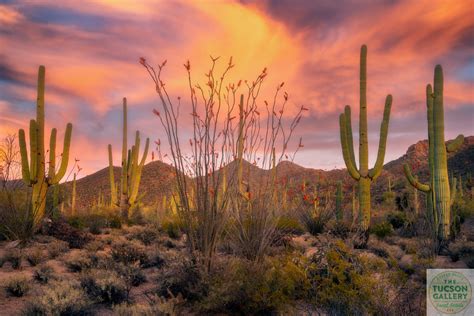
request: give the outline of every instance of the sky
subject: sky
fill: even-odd
[[[121,101],[124,96],[128,97],[130,138],[136,128],[152,140],[165,139],[164,131],[151,110],[160,106],[153,83],[137,60],[143,56],[152,66],[168,60],[163,76],[172,97],[182,96],[183,107],[188,104],[187,75],[183,64],[189,59],[196,82],[205,82],[204,75],[210,65],[210,56],[220,56],[218,67],[223,67],[232,55],[235,65],[228,77],[230,81],[252,80],[267,66],[268,74],[262,89],[260,102],[274,94],[276,85],[285,81],[284,89],[289,95],[289,115],[304,105],[307,109],[293,139],[302,137],[304,146],[297,154],[295,162],[306,167],[329,169],[344,167],[339,140],[338,116],[347,104],[352,105],[354,137],[358,136],[359,70],[359,51],[362,44],[368,45],[368,110],[370,167],[375,163],[385,96],[392,93],[393,101],[385,162],[398,158],[405,153],[409,145],[427,137],[425,86],[433,81],[433,71],[436,64],[443,65],[445,83],[444,98],[446,139],[454,138],[458,133],[474,136],[474,2],[467,0],[450,1],[422,0],[341,0],[337,1],[269,0],[190,1],[166,0],[119,1],[109,0],[61,1],[52,0],[32,1],[0,1],[0,137],[26,127],[35,114],[36,84],[38,65],[46,65],[46,136],[54,126],[61,141],[67,122],[73,123],[71,159],[77,158],[82,168],[81,177],[107,166],[107,144],[112,143],[117,166],[121,149]],[[184,133],[189,125],[183,124]]]

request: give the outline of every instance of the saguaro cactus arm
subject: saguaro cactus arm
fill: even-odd
[[[351,120],[351,109],[349,105],[346,105],[344,109],[345,122],[346,126],[346,137],[348,148],[350,149],[349,152],[351,160],[355,168],[357,169],[357,166],[355,158],[353,143],[352,127]]]
[[[351,155],[353,155],[353,148],[349,148],[348,140],[347,135],[347,119],[344,113],[340,115],[339,119],[340,131],[340,138],[343,156],[347,169],[349,173],[355,180],[359,180],[361,176],[351,158]]]
[[[49,163],[49,167],[48,176],[51,180],[55,177],[56,167],[56,136],[57,132],[56,128],[53,128],[51,132],[50,141]]]
[[[409,164],[404,164],[404,172],[406,176],[407,179],[412,186],[419,190],[424,192],[428,192],[432,190],[431,189],[429,185],[419,182],[412,174],[409,166],[407,165]]]
[[[373,169],[371,169],[369,173],[369,177],[374,180],[379,176],[382,170],[386,149],[386,144],[388,132],[389,123],[392,101],[392,96],[388,95],[386,98],[384,112],[380,130],[380,135],[378,151],[377,159]]]
[[[63,150],[62,154],[61,163],[60,167],[54,178],[49,180],[50,185],[51,184],[57,184],[63,178],[66,173],[69,159],[69,155],[71,139],[72,131],[72,124],[68,122],[66,129],[64,140]]]
[[[449,153],[457,151],[462,145],[464,141],[464,136],[461,134],[457,136],[456,139],[446,146],[446,151]]]
[[[31,185],[31,181],[30,170],[28,163],[28,156],[26,147],[25,134],[24,130],[20,128],[19,133],[19,142],[21,159],[22,171],[22,176],[23,180],[26,184]]]

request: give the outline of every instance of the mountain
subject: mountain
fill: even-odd
[[[387,191],[389,177],[394,191],[400,191],[405,187],[406,183],[403,171],[403,164],[408,163],[414,169],[413,171],[422,181],[426,181],[428,177],[427,159],[428,153],[428,140],[422,140],[410,146],[404,156],[385,164],[381,175],[372,185],[372,195],[375,201],[380,201],[383,192]],[[335,192],[335,183],[340,180],[344,183],[344,191],[349,199],[352,187],[356,182],[352,180],[345,169],[336,169],[328,171],[303,167],[289,161],[282,161],[276,167],[277,179],[284,179],[298,186],[305,181],[318,187],[321,193],[329,189]],[[146,204],[161,203],[163,196],[170,196],[175,188],[175,172],[173,167],[160,161],[149,162],[144,167],[140,187],[140,192],[146,192],[143,201]],[[77,180],[77,208],[89,208],[97,199],[100,191],[108,202],[110,198],[109,172],[107,167],[97,172]],[[464,177],[474,173],[474,136],[465,137],[464,145],[456,152],[448,155],[448,171],[456,176],[462,175]],[[263,179],[270,175],[273,170],[262,169],[248,162],[243,163],[243,177],[251,188],[261,188]],[[228,177],[236,176],[237,170],[237,163],[233,161],[225,167]],[[115,183],[119,183],[121,167],[114,167]],[[71,189],[71,182],[67,182],[62,185],[68,195]]]

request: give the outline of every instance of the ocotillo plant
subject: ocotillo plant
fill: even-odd
[[[71,206],[71,215],[74,216],[76,212],[76,208],[75,210],[76,204],[76,173],[74,173],[73,178],[72,185],[72,189]]]
[[[356,193],[355,184],[353,185],[352,196],[352,206],[351,204],[352,210],[351,208],[352,214],[352,224],[355,224],[357,217],[357,206]]]
[[[67,123],[62,156],[60,167],[56,171],[56,128],[52,129],[50,138],[49,161],[49,168],[47,176],[46,171],[45,146],[44,141],[45,135],[44,131],[45,119],[45,103],[44,99],[45,91],[45,67],[40,65],[38,73],[37,102],[36,108],[37,114],[36,120],[30,120],[30,128],[29,132],[30,138],[30,162],[28,162],[28,156],[25,138],[25,133],[23,129],[19,129],[19,139],[22,169],[22,176],[23,180],[28,186],[32,187],[32,202],[33,224],[36,228],[44,216],[46,204],[46,198],[48,187],[59,183],[65,174],[68,164],[69,152],[72,130],[72,123]]]
[[[143,167],[145,163],[149,146],[149,138],[146,139],[144,152],[141,160],[139,162],[140,136],[139,131],[136,131],[135,142],[131,149],[127,149],[127,99],[123,97],[123,124],[122,155],[122,165],[120,191],[120,202],[118,205],[113,168],[112,146],[108,144],[109,162],[109,172],[111,191],[111,203],[120,207],[123,218],[128,218],[130,208],[133,208],[140,199],[138,195],[138,191]]]
[[[342,182],[340,181],[337,182],[336,199],[336,219],[337,221],[341,221],[343,219],[342,202],[343,198],[342,189]]]
[[[447,166],[447,152],[456,151],[462,144],[464,140],[463,135],[459,135],[456,140],[447,146],[445,145],[444,130],[443,77],[442,66],[436,65],[434,73],[434,92],[431,84],[428,84],[426,89],[429,151],[428,162],[430,173],[430,178],[429,183],[425,184],[418,181],[412,174],[408,165],[404,165],[405,174],[410,184],[419,190],[427,193],[427,211],[432,223],[434,233],[440,241],[444,241],[448,239],[450,233],[451,205],[453,201],[450,193],[450,189]]]
[[[389,122],[392,99],[392,95],[387,95],[381,127],[377,160],[373,169],[368,170],[368,141],[367,118],[367,99],[366,95],[367,89],[367,72],[366,68],[367,48],[364,44],[361,48],[360,61],[360,103],[359,126],[359,170],[357,170],[353,146],[353,142],[351,120],[351,110],[349,105],[345,106],[345,111],[339,116],[340,130],[340,135],[343,157],[349,173],[355,180],[359,182],[359,223],[364,230],[367,230],[370,224],[371,202],[370,192],[371,184],[380,174],[382,170],[385,153]]]

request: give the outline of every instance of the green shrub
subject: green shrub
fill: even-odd
[[[391,236],[393,233],[393,227],[391,223],[387,222],[381,222],[383,223],[376,224],[370,227],[370,232],[376,235],[378,238],[383,239],[386,237]]]
[[[208,294],[200,303],[202,310],[208,313],[240,314],[244,315],[251,314],[271,314],[282,311],[287,306],[296,300],[304,298],[310,286],[309,281],[306,277],[304,267],[298,259],[283,257],[284,258],[267,259],[259,264],[243,260],[237,259],[225,263],[216,274],[212,276]]]
[[[392,212],[387,215],[387,221],[391,224],[394,229],[397,229],[402,227],[406,224],[408,220],[406,214],[403,212]]]
[[[30,264],[31,266],[35,266],[42,262],[46,260],[44,252],[40,249],[38,248],[34,248],[36,249],[30,249],[30,250],[26,252],[26,259]]]
[[[317,306],[321,306],[331,315],[360,315],[383,314],[383,310],[379,310],[379,306],[387,305],[388,301],[388,296],[383,291],[383,285],[374,277],[372,273],[358,257],[341,241],[330,246],[324,256],[314,256],[307,270],[312,285],[310,295]]]
[[[69,247],[67,242],[60,240],[54,240],[54,241],[48,244],[47,249],[49,257],[49,258],[54,259],[66,252],[69,251]]]
[[[138,261],[142,264],[146,264],[148,258],[144,247],[139,243],[135,241],[119,241],[112,244],[111,251],[112,257],[115,261],[125,263],[125,264],[129,263],[133,263]]]
[[[51,266],[47,264],[44,264],[35,269],[33,273],[33,278],[42,284],[46,284],[47,283],[54,278],[54,270]]]
[[[11,265],[13,269],[20,269],[21,267],[22,260],[23,256],[23,252],[20,250],[16,248],[12,248],[7,250],[3,258],[4,262],[10,262]]]
[[[67,221],[69,225],[70,225],[75,228],[80,229],[84,229],[86,226],[85,220],[83,216],[71,216],[73,217],[69,217]]]
[[[41,290],[34,298],[29,301],[25,314],[33,316],[36,315],[67,316],[72,315],[87,315],[90,308],[91,302],[87,297],[87,296],[76,281],[65,280],[61,281],[53,281]]]
[[[30,280],[27,276],[23,275],[16,275],[11,277],[6,281],[5,288],[7,294],[17,297],[21,297],[23,296],[29,291],[30,287]]]
[[[179,239],[181,236],[181,231],[180,226],[177,220],[167,219],[163,221],[161,226],[163,231],[165,231],[169,237],[175,239]]]
[[[276,230],[281,234],[291,234],[300,235],[304,233],[304,229],[301,224],[297,219],[287,216],[281,216],[280,218],[279,216],[276,226]]]
[[[128,290],[125,281],[114,271],[91,269],[81,275],[80,279],[81,285],[88,295],[92,298],[96,298],[102,302],[116,304],[125,301],[128,297]]]

